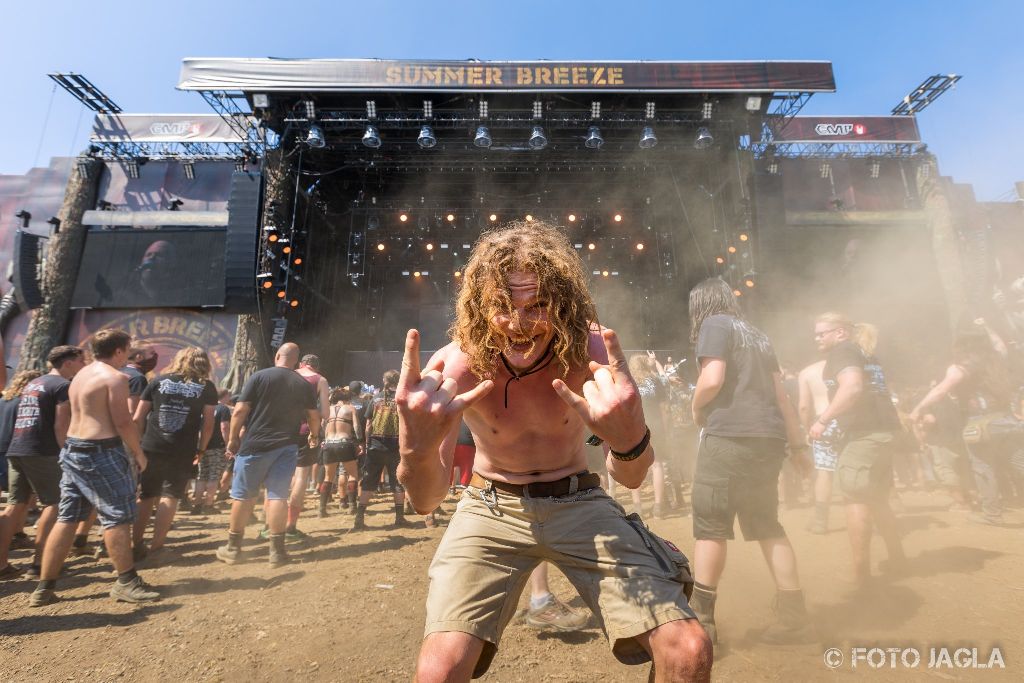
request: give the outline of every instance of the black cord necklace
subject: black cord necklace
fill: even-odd
[[[508,404],[508,392],[509,386],[512,381],[518,381],[522,378],[540,371],[549,365],[555,356],[551,353],[555,338],[553,337],[549,343],[543,355],[534,363],[525,370],[517,372],[509,363],[502,352],[499,355],[506,370],[511,376],[506,382],[504,390],[504,406],[507,410]]]

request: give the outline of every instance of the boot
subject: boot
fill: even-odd
[[[319,498],[319,510],[318,514],[320,518],[328,517],[327,506],[331,496],[331,492],[330,483],[325,482],[320,485]]]
[[[348,514],[356,514],[358,503],[357,496],[358,496],[357,492],[354,488],[346,492],[346,500],[347,504],[346,506]]]
[[[367,528],[364,518],[365,512],[365,506],[361,504],[357,503],[355,507],[354,520],[351,530],[356,531],[366,530]]]
[[[761,640],[767,643],[776,644],[787,644],[810,643],[815,641],[813,630],[807,616],[802,590],[778,590],[773,607],[775,618],[764,631],[761,635]]]
[[[404,503],[395,503],[395,520],[393,526],[396,528],[402,528],[415,526],[405,518],[404,507]]]
[[[269,560],[269,565],[273,568],[281,566],[290,562],[291,560],[285,548],[285,533],[275,534],[271,533],[269,536],[270,543]]]
[[[229,531],[227,544],[216,549],[216,558],[228,564],[235,564],[241,559],[243,534]]]
[[[717,645],[718,641],[714,612],[717,595],[716,590],[695,582],[690,601],[690,605],[697,617],[699,622],[706,632],[713,645]]]

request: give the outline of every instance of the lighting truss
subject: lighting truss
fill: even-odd
[[[961,75],[951,74],[937,74],[927,78],[890,111],[892,115],[915,115],[927,107],[939,97],[953,87],[961,79]]]

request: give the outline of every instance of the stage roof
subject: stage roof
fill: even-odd
[[[375,91],[502,92],[621,92],[710,93],[835,92],[832,64],[826,61],[733,61],[707,62],[621,61],[479,61],[344,59],[208,58],[185,58],[178,86],[179,90],[263,92],[371,92]]]

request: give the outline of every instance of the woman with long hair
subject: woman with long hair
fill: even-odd
[[[202,458],[213,433],[218,393],[210,377],[211,365],[207,352],[197,347],[186,347],[177,352],[168,367],[149,384],[143,393],[133,418],[143,434],[142,446],[149,463],[140,478],[141,489],[138,514],[134,528],[133,541],[137,560],[143,558],[147,551],[143,543],[144,533],[155,505],[157,509],[150,551],[162,548],[181,499],[185,498],[193,463]]]
[[[0,464],[5,480],[8,469],[6,454],[12,438],[22,391],[28,383],[42,375],[39,370],[26,370],[17,373],[3,392],[0,402]],[[26,515],[20,514],[15,517],[6,515],[0,516],[0,539],[9,538],[3,526],[10,524],[9,530],[11,539],[18,533],[22,533],[21,537],[15,538],[15,542],[25,542],[23,530]],[[14,578],[21,575],[21,571],[17,569],[8,562],[7,558],[11,543],[0,545],[0,579]]]
[[[665,476],[663,462],[670,455],[665,445],[665,426],[663,418],[663,407],[665,391],[654,359],[645,354],[635,354],[628,360],[628,365],[639,391],[647,424],[651,431],[651,437],[655,452],[655,460],[650,469],[654,491],[654,505],[651,514],[660,520],[664,515]],[[642,515],[640,489],[632,489],[631,494],[635,511]]]
[[[319,490],[320,500],[319,511],[320,517],[327,517],[327,505],[330,500],[335,479],[337,475],[340,463],[344,469],[343,483],[345,484],[344,505],[349,514],[355,514],[357,505],[358,455],[361,449],[362,431],[358,412],[353,404],[353,394],[347,386],[333,389],[329,398],[330,404],[328,416],[325,422],[324,439],[321,457],[326,472]]]

